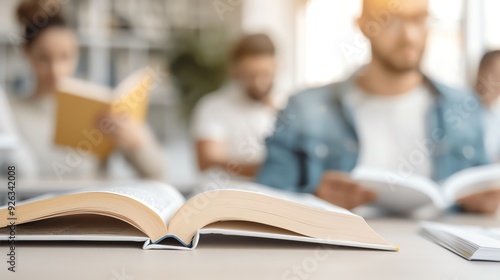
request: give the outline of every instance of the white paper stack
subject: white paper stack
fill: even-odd
[[[500,261],[500,228],[488,228],[469,226],[459,226],[428,222],[423,222],[421,225],[421,234],[433,242],[459,255],[468,260],[485,261]]]

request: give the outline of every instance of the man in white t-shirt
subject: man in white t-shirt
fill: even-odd
[[[276,69],[275,46],[268,36],[261,34],[245,36],[236,45],[231,56],[231,80],[218,90],[205,96],[195,108],[192,129],[196,143],[196,148],[199,167],[201,171],[214,168],[222,169],[235,176],[251,178],[255,175],[265,157],[264,139],[273,132],[277,110],[283,106],[275,86],[275,75]]]
[[[480,64],[479,69],[476,87],[476,91],[485,108],[484,116],[484,120],[486,132],[485,143],[488,155],[491,161],[500,163],[500,50],[487,52],[483,57]]]

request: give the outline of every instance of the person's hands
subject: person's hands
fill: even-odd
[[[347,209],[352,209],[364,204],[371,202],[377,197],[375,193],[364,189],[357,183],[351,180],[348,174],[340,172],[325,172],[319,184],[315,195],[322,199],[331,203]]]
[[[458,203],[460,205],[468,212],[493,215],[496,214],[500,206],[500,190],[492,190],[488,191],[470,195],[459,200]]]
[[[119,147],[127,151],[134,151],[140,149],[143,145],[145,141],[142,126],[127,115],[123,114],[104,114],[100,120],[101,123],[106,123],[106,128],[104,132],[112,137],[116,142]]]

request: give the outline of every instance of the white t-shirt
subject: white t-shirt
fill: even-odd
[[[485,137],[487,153],[492,161],[500,163],[500,98],[492,107],[486,110],[485,115],[485,123],[486,137]]]
[[[431,91],[424,84],[404,94],[393,97],[382,97],[366,93],[356,85],[352,85],[347,101],[353,112],[360,144],[360,152],[358,166],[374,168],[394,172],[402,177],[417,175],[430,178],[432,171],[431,152],[426,144],[427,138],[427,119],[428,113],[434,101]]]
[[[259,164],[264,161],[266,154],[264,140],[273,133],[277,110],[261,102],[254,100],[247,95],[239,84],[235,82],[229,82],[220,89],[204,97],[195,108],[192,126],[192,131],[196,140],[207,140],[220,141],[225,143],[228,157],[237,164]],[[279,108],[283,108],[284,104],[282,97],[273,92],[272,95],[275,105]]]

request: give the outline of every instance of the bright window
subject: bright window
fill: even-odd
[[[500,23],[500,18],[499,14],[500,8],[500,1],[496,0],[483,0],[484,6],[484,10],[483,8],[485,22],[484,23],[485,48],[489,50],[492,49],[500,49],[500,29],[499,31]]]
[[[361,10],[361,0],[309,0],[306,8],[305,33],[305,61],[304,80],[309,85],[315,85],[343,79],[355,69],[369,61],[370,53],[369,43],[361,34],[355,22]],[[464,5],[462,0],[430,0],[430,6],[432,18],[427,50],[422,66],[423,70],[434,78],[456,86],[466,86],[463,38],[461,30]],[[500,6],[499,0],[490,0]],[[495,26],[500,26],[498,22]]]

